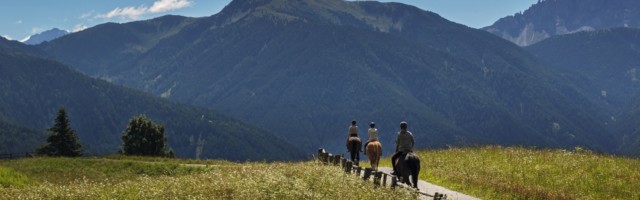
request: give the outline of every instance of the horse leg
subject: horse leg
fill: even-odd
[[[403,173],[403,182],[408,185],[412,185],[411,184],[409,177],[411,175],[407,172],[408,173]]]

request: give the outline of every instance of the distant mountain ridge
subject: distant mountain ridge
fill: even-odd
[[[190,18],[171,16],[123,24],[103,24],[38,46],[57,59],[89,75],[182,102],[220,110],[281,135],[306,150],[323,146],[342,151],[348,123],[355,119],[366,125],[369,121],[377,121],[384,143],[391,145],[399,122],[407,119],[416,136],[418,147],[442,147],[449,145],[488,144],[523,145],[554,147],[584,146],[610,152],[619,144],[605,139],[611,137],[600,122],[605,115],[596,111],[587,99],[555,76],[541,69],[540,63],[524,50],[486,32],[450,22],[436,14],[403,4],[333,0],[234,0],[219,13],[210,17]]]
[[[258,128],[213,111],[197,107],[178,104],[147,94],[91,78],[72,70],[68,67],[57,62],[39,57],[21,49],[31,48],[21,43],[0,40],[0,99],[0,151],[33,151],[36,147],[45,142],[44,130],[52,125],[57,109],[64,106],[69,116],[72,128],[77,130],[81,142],[88,155],[114,154],[122,143],[121,134],[131,117],[144,114],[156,122],[165,126],[165,133],[168,139],[168,145],[180,157],[218,158],[232,160],[290,160],[301,159],[304,154],[284,139]]]
[[[581,31],[589,31],[609,28],[622,27],[640,27],[640,1],[632,0],[541,0],[522,13],[518,13],[512,16],[505,17],[497,21],[492,25],[482,29],[522,46],[527,46],[536,43],[552,36],[573,33]]]
[[[36,45],[41,43],[50,41],[56,39],[65,35],[71,33],[65,30],[61,30],[57,28],[53,28],[53,29],[45,31],[42,32],[34,35],[29,36],[29,38],[24,41],[21,41],[25,44],[32,45]]]
[[[605,123],[619,136],[615,138],[621,141],[620,151],[629,154],[638,154],[640,147],[640,126],[637,122],[640,115],[640,79],[638,79],[640,71],[640,29],[628,28],[609,29],[556,36],[527,47],[528,51],[545,61],[549,69],[561,74],[568,80],[573,81],[609,115],[609,119]]]

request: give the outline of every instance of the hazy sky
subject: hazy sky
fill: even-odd
[[[0,7],[0,36],[15,40],[20,40],[30,35],[54,28],[58,28],[71,31],[76,31],[107,22],[126,22],[147,19],[169,14],[188,16],[192,17],[211,16],[219,11],[232,0],[129,0],[125,1],[103,0],[65,0],[61,1],[43,0],[5,0]],[[479,28],[490,25],[499,18],[523,11],[538,0],[381,0],[385,2],[398,2],[413,5],[423,9],[437,13],[449,20],[475,28]]]

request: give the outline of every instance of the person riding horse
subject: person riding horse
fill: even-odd
[[[397,134],[396,141],[396,149],[395,153],[392,158],[393,174],[397,174],[396,164],[396,160],[403,157],[408,153],[413,151],[414,144],[415,144],[413,136],[411,132],[407,130],[408,124],[404,121],[400,123],[400,130]]]
[[[370,126],[368,133],[369,139],[364,146],[365,152],[365,156],[366,154],[369,159],[370,163],[373,170],[378,170],[378,166],[379,164],[380,158],[382,155],[382,145],[378,139],[378,131],[375,127],[375,123],[371,121]]]
[[[370,124],[370,128],[368,130],[368,141],[365,143],[364,148],[366,149],[367,146],[370,142],[374,141],[378,141],[378,131],[376,127],[375,129],[375,122],[371,122]],[[367,154],[365,150],[365,155]]]
[[[347,148],[351,155],[351,160],[357,163],[358,163],[360,159],[359,156],[359,151],[360,153],[362,147],[361,145],[361,141],[358,134],[358,128],[356,124],[356,121],[352,121],[350,126],[349,128],[347,140]]]

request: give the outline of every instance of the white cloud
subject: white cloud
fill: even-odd
[[[188,6],[192,3],[188,0],[158,0],[153,3],[153,5],[149,8],[149,12],[153,13],[157,13],[175,10],[183,8]]]
[[[72,32],[78,32],[84,30],[88,28],[87,25],[83,24],[78,24],[74,26],[72,30]]]
[[[138,6],[140,7],[126,7],[122,8],[118,7],[111,11],[105,14],[98,15],[97,18],[110,18],[119,17],[131,19],[138,19],[140,15],[141,15],[145,14],[148,9],[149,8],[142,6]]]
[[[156,0],[151,7],[149,7],[142,5],[137,7],[131,6],[125,7],[123,8],[117,7],[109,12],[108,13],[96,15],[96,18],[106,18],[108,19],[116,17],[120,17],[126,19],[138,19],[140,16],[151,13],[158,13],[170,11],[180,9],[191,5],[193,3],[189,0]],[[81,17],[85,15],[83,14]]]
[[[3,35],[1,36],[8,40],[13,40],[11,39],[13,38],[8,35]]]
[[[19,20],[14,23],[18,24],[22,24],[24,22],[21,20]]]
[[[93,11],[90,11],[86,13],[81,14],[79,18],[81,19],[85,19],[91,17],[91,15],[93,15],[95,11],[91,10]]]

